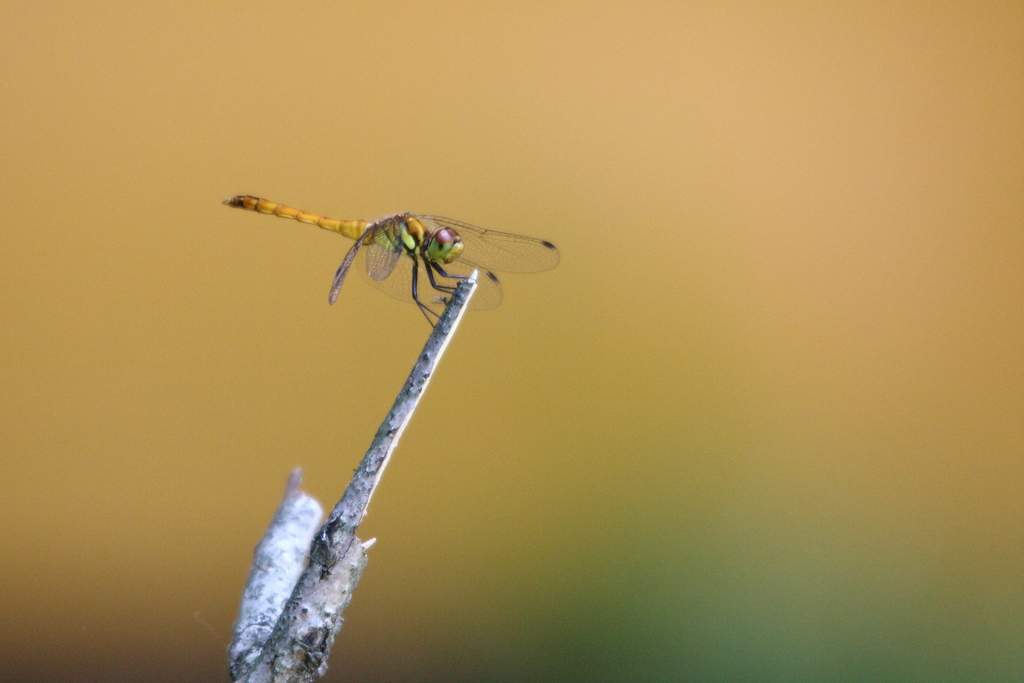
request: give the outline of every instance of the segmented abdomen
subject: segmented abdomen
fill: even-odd
[[[230,206],[296,220],[300,222],[318,226],[323,229],[334,231],[352,239],[358,239],[367,229],[369,222],[361,220],[351,220],[347,221],[328,218],[264,199],[248,195],[239,195],[226,200],[222,203]]]

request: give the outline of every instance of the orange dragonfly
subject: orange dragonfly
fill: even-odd
[[[491,270],[507,272],[538,272],[554,268],[559,263],[559,252],[552,243],[534,238],[484,229],[445,217],[400,213],[374,221],[332,219],[248,195],[240,195],[223,201],[225,205],[296,220],[338,233],[355,240],[335,275],[328,301],[334,303],[347,274],[357,260],[357,269],[371,285],[400,300],[415,302],[431,324],[438,318],[458,282],[477,270],[481,272],[477,290],[470,304],[470,310],[482,310],[497,307],[502,301],[501,283]],[[398,267],[402,256],[409,257],[405,267]]]

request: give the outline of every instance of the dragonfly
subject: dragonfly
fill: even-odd
[[[348,273],[354,265],[371,285],[397,299],[415,303],[431,325],[435,323],[459,281],[467,278],[475,269],[480,272],[477,290],[470,304],[470,310],[493,309],[501,303],[503,294],[500,281],[493,271],[524,273],[545,271],[555,267],[559,261],[559,251],[551,242],[531,237],[485,229],[456,220],[439,216],[398,213],[374,221],[333,219],[249,195],[239,195],[222,201],[229,206],[295,220],[338,233],[355,241],[336,272],[329,292],[329,303],[334,304]]]

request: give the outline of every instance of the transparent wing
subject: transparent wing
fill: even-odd
[[[455,263],[466,260],[479,265],[484,269],[520,273],[544,271],[553,268],[558,264],[560,256],[557,249],[552,243],[535,238],[485,229],[453,219],[439,216],[418,216],[433,224],[430,228],[446,227],[454,229],[461,236],[465,246],[463,254]],[[481,295],[478,291],[473,300]]]
[[[342,263],[336,271],[329,294],[329,303],[333,305],[335,302],[349,270],[358,255],[364,251],[361,247],[370,233],[367,232],[360,236],[346,254],[346,256]]]
[[[391,274],[402,255],[403,251],[401,240],[401,226],[391,219],[382,222],[370,228],[365,249],[365,268],[359,268],[372,281],[383,281]]]
[[[410,303],[415,302],[412,295],[413,283],[412,275],[414,260],[408,256],[401,258],[388,277],[382,280],[374,280],[360,261],[368,261],[370,250],[360,249],[356,256],[356,268],[368,283],[396,299]],[[494,274],[479,266],[461,258],[443,268],[451,276],[467,276],[475,269],[480,271],[478,277],[478,287],[470,303],[469,310],[485,310],[497,307],[502,302],[502,290],[500,282]],[[435,289],[432,285],[423,260],[419,258],[416,262],[417,276],[417,292],[419,300],[434,312],[440,314],[446,305],[449,292]],[[446,278],[434,273],[434,283],[443,288],[453,288],[461,281],[456,277]]]

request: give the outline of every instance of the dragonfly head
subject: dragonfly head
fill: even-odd
[[[433,261],[447,264],[458,258],[464,250],[464,244],[461,238],[455,230],[448,228],[442,228],[432,234],[426,246],[426,256]]]

